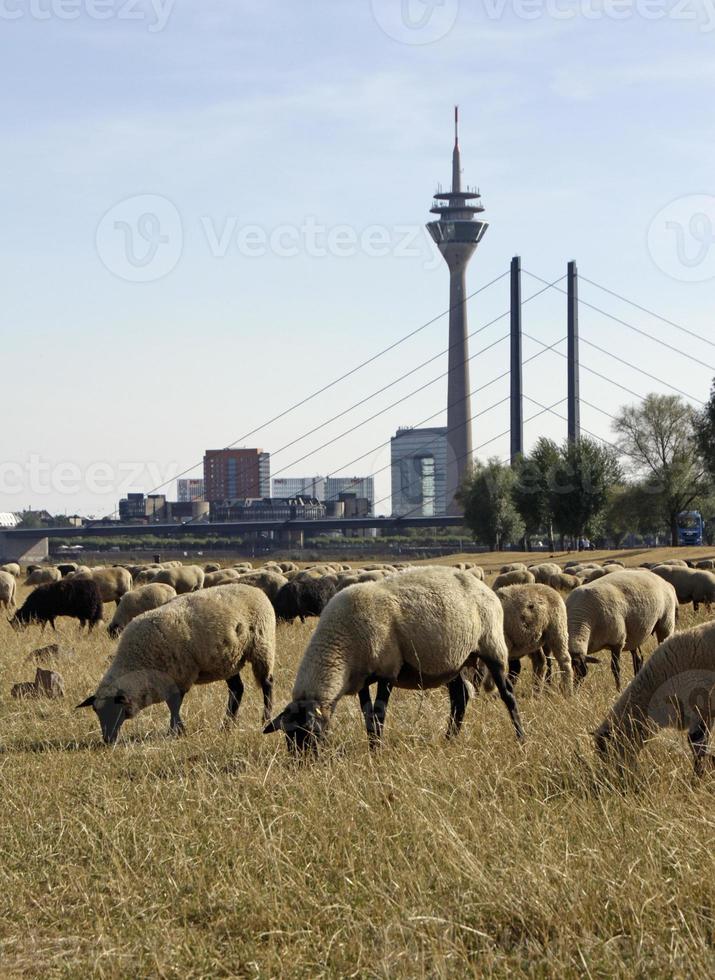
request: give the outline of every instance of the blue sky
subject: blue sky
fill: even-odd
[[[711,133],[715,32],[715,2],[642,0],[517,2],[411,1],[404,14],[399,0],[226,2],[105,0],[100,21],[94,0],[0,0],[1,114],[4,140],[1,212],[3,401],[9,407],[0,462],[0,510],[34,506],[99,514],[114,510],[118,492],[151,487],[202,458],[203,449],[227,445],[447,307],[447,273],[423,232],[435,186],[450,177],[452,105],[460,103],[464,180],[480,186],[490,227],[468,271],[474,291],[507,269],[512,254],[521,254],[524,268],[553,281],[575,257],[582,274],[711,339],[715,152]],[[274,452],[273,474],[373,472],[388,464],[390,434],[441,410],[447,395],[443,380],[299,463],[297,459],[445,371],[446,356],[283,453],[278,449],[446,347],[445,318],[364,371],[246,441]],[[690,353],[691,361],[588,309],[582,310],[582,336],[701,400],[708,396],[715,350],[583,283],[582,298]],[[564,360],[546,353],[524,369],[526,394],[548,405],[565,396]],[[549,344],[565,334],[565,298],[552,291],[525,307],[524,329]],[[508,406],[502,403],[474,421],[479,455],[508,455]],[[640,394],[665,388],[585,345],[583,363]],[[469,303],[472,330],[508,310],[508,283],[504,279]],[[584,370],[583,398],[611,413],[631,396]],[[472,388],[506,370],[509,345],[504,341],[472,361]],[[562,438],[566,423],[546,414],[526,425],[527,445],[543,433]],[[506,378],[476,396],[473,413],[489,408],[509,392]],[[588,430],[609,437],[609,417],[584,404],[582,420]],[[508,332],[504,318],[473,339],[472,353]],[[378,498],[389,495],[388,470],[376,474]],[[524,296],[539,287],[525,276]],[[540,348],[525,340],[525,357]]]

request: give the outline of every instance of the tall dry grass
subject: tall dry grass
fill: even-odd
[[[448,744],[443,737],[448,711],[446,692],[395,692],[383,750],[369,753],[356,703],[342,702],[329,746],[316,763],[302,766],[289,761],[281,737],[260,734],[260,698],[249,678],[238,728],[230,734],[219,730],[227,693],[224,684],[193,689],[185,704],[188,736],[167,739],[168,711],[157,706],[126,725],[116,749],[103,747],[94,714],[72,708],[92,690],[115,646],[106,635],[82,636],[73,622],[61,620],[59,639],[78,654],[61,667],[69,694],[64,702],[13,702],[8,695],[10,684],[35,675],[26,655],[56,637],[35,627],[17,635],[0,619],[0,977],[155,976],[175,977],[452,976],[713,976],[715,972],[715,776],[695,781],[683,737],[666,733],[644,751],[636,778],[622,784],[594,761],[589,734],[615,696],[608,665],[593,671],[575,699],[531,697],[528,669],[518,688],[529,742],[518,747],[507,715],[499,701],[482,695],[470,706],[462,737]],[[284,704],[311,626],[279,628],[276,705]]]

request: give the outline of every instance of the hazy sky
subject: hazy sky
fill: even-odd
[[[713,113],[715,2],[640,0],[522,0],[329,0],[222,0],[0,0],[3,156],[1,199],[3,436],[0,457],[0,510],[32,506],[99,515],[114,509],[119,494],[153,487],[201,459],[203,451],[237,441],[271,450],[273,475],[376,473],[377,498],[389,495],[389,438],[398,425],[443,424],[447,382],[439,380],[416,396],[405,395],[446,371],[446,355],[289,449],[277,450],[446,348],[445,317],[341,385],[245,440],[243,435],[447,308],[447,271],[423,232],[435,186],[450,179],[453,103],[460,103],[464,181],[480,186],[490,227],[468,271],[472,291],[506,271],[511,255],[521,254],[524,268],[551,281],[576,257],[581,274],[715,341],[711,320],[715,278]],[[715,350],[582,281],[581,298],[691,354],[691,361],[584,307],[582,336],[700,400],[708,396]],[[481,456],[508,454],[508,377],[475,395],[474,442]],[[547,352],[524,368],[526,395],[548,406],[566,396],[565,360]],[[552,291],[525,306],[524,330],[549,345],[565,335],[565,297]],[[660,384],[584,344],[583,364],[642,395]],[[475,330],[509,309],[506,278],[469,302],[470,329]],[[611,413],[632,396],[584,369],[582,397]],[[509,367],[505,340],[472,361],[472,389],[484,385]],[[527,445],[543,433],[562,439],[566,423],[544,414],[526,425]],[[609,438],[610,418],[584,403],[583,427]],[[504,317],[472,339],[472,354],[509,331]],[[401,398],[406,400],[322,450],[316,448]],[[524,297],[540,287],[525,275]],[[526,339],[525,357],[541,349]],[[540,409],[527,401],[526,418]]]

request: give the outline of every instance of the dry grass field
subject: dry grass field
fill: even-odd
[[[684,737],[667,732],[644,750],[635,778],[622,783],[594,760],[589,734],[615,696],[608,663],[594,669],[572,701],[553,693],[534,700],[527,668],[517,689],[529,740],[518,747],[507,714],[494,696],[481,695],[470,706],[462,736],[449,744],[443,737],[448,714],[447,692],[397,692],[390,703],[385,746],[370,754],[355,699],[342,701],[328,748],[313,765],[290,762],[281,736],[261,736],[259,695],[249,676],[239,724],[230,734],[219,728],[226,701],[225,684],[194,689],[185,701],[186,737],[167,738],[168,711],[159,705],[126,724],[115,749],[104,748],[93,712],[72,710],[94,687],[115,647],[104,631],[87,638],[71,620],[61,620],[58,637],[35,626],[18,635],[0,619],[0,977],[249,977],[676,976],[715,976],[715,772],[696,782]],[[64,702],[17,702],[8,698],[11,684],[34,677],[31,649],[58,640],[77,654],[59,667],[68,688]],[[276,705],[283,706],[312,625],[279,627]],[[485,556],[484,564],[497,568],[501,556]],[[681,628],[695,623],[693,613],[684,613]]]

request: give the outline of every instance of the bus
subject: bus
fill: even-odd
[[[678,514],[677,520],[678,538],[678,544],[682,546],[697,546],[703,544],[703,536],[704,524],[700,512],[696,511],[685,511]]]

